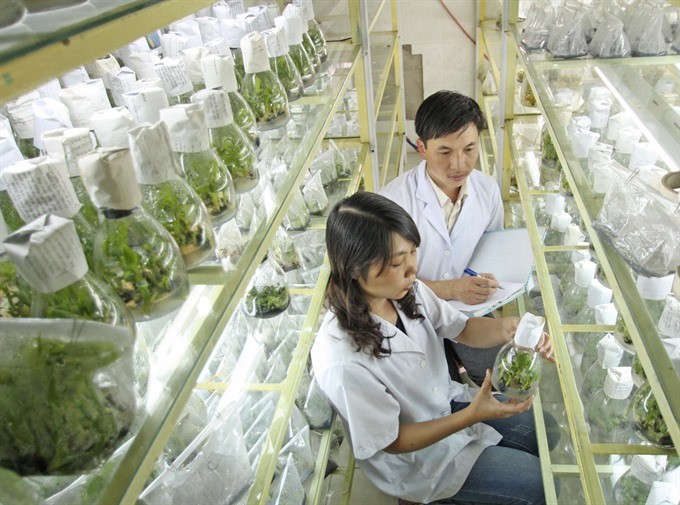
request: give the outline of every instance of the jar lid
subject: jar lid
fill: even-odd
[[[589,284],[587,302],[590,307],[594,309],[598,305],[604,304],[608,304],[611,300],[612,294],[612,290],[608,288],[601,284],[599,280],[595,279]]]
[[[610,398],[616,400],[625,400],[630,394],[634,385],[634,382],[632,378],[631,367],[613,367],[608,369],[603,388],[606,395]]]
[[[78,163],[85,186],[94,205],[101,209],[130,210],[140,206],[142,199],[141,191],[137,182],[130,149],[126,148],[98,148],[78,159]]]

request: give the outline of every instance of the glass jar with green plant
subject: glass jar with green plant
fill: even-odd
[[[666,463],[666,456],[634,455],[632,459],[630,467],[616,482],[612,491],[614,502],[618,505],[636,505],[645,504],[654,481],[661,477],[665,469]]]
[[[215,236],[208,211],[199,196],[181,176],[181,170],[171,149],[169,137],[165,123],[159,122],[154,125],[144,124],[130,131],[128,135],[135,170],[143,198],[142,205],[170,234],[178,245],[187,269],[195,266],[211,255],[215,247]]]
[[[612,367],[607,370],[607,375],[602,386],[589,398],[585,407],[586,419],[590,427],[590,438],[592,442],[607,442],[627,440],[630,435],[628,416],[629,397],[634,385],[631,374],[630,367]]]
[[[251,280],[246,290],[246,294],[242,302],[242,310],[249,316],[260,318],[267,318],[275,316],[286,310],[290,302],[290,296],[285,273],[279,265],[274,261],[272,257],[266,256]]]
[[[644,440],[659,447],[666,448],[673,448],[674,445],[669,432],[668,427],[660,411],[659,406],[649,383],[644,383],[633,395],[630,403],[629,412],[630,423],[636,434]]]
[[[290,115],[286,91],[282,83],[271,70],[264,38],[260,33],[255,32],[249,34],[241,40],[241,45],[244,55],[245,74],[241,87],[241,92],[253,111],[259,128],[265,130],[280,128],[288,122]]]
[[[3,220],[2,213],[0,213],[0,318],[11,318],[30,317],[31,313],[32,293],[31,288],[21,276],[17,274],[16,267],[7,254],[3,242],[6,236],[6,228]]]
[[[235,215],[237,208],[234,184],[229,171],[214,151],[210,146],[210,139],[203,109],[200,104],[184,104],[161,110],[161,118],[168,128],[173,151],[179,155],[180,165],[187,180],[192,188],[196,191],[207,208],[214,226],[220,225]]]
[[[302,19],[297,17],[287,17],[281,16],[274,19],[277,28],[283,28],[286,34],[289,48],[289,53],[301,77],[304,88],[313,84],[317,73],[309,54],[302,43],[303,39],[304,27]]]
[[[156,73],[163,83],[163,86],[168,98],[169,105],[173,105],[190,103],[190,98],[194,91],[192,82],[185,64],[181,58],[174,58],[166,57],[154,65]]]
[[[41,98],[40,94],[36,89],[13,100],[4,105],[18,149],[25,158],[33,158],[41,155],[40,151],[34,144],[34,125],[35,115],[32,104]]]
[[[320,61],[323,62],[327,60],[327,46],[325,37],[320,25],[315,18],[313,4],[312,0],[294,0],[293,4],[303,8],[304,16],[307,23],[308,32],[320,57]]]
[[[116,149],[98,149],[80,158],[78,162],[87,188],[93,201],[100,209],[101,223],[96,235],[94,251],[95,273],[105,280],[121,298],[138,321],[161,316],[177,308],[188,295],[188,280],[182,255],[175,241],[165,228],[141,207],[142,197],[135,175],[130,149]]]
[[[284,28],[274,28],[264,32],[270,64],[272,69],[283,85],[286,90],[289,102],[299,99],[303,94],[304,90],[302,80],[300,74],[291,57],[287,42],[286,34]]]
[[[561,309],[561,319],[563,323],[568,323],[573,320],[586,303],[588,292],[588,287],[595,277],[597,266],[595,263],[589,260],[583,260],[574,264],[574,276],[573,283],[563,295]]]
[[[514,338],[500,349],[495,360],[492,375],[492,383],[497,390],[510,398],[525,399],[534,394],[538,388],[542,373],[541,356],[535,349],[541,338],[545,321],[544,317],[538,317],[527,312],[521,319]]]
[[[596,391],[601,388],[607,375],[608,368],[619,366],[624,355],[624,350],[618,344],[612,334],[606,334],[597,344],[597,360],[588,370],[584,375],[582,384],[580,390],[582,398],[591,398]]]
[[[234,184],[236,194],[244,193],[255,187],[259,180],[256,162],[256,156],[251,143],[240,128],[234,122],[231,107],[226,93],[221,90],[214,89],[198,92],[192,98],[193,103],[200,103],[203,107],[207,124],[211,146],[230,173]]]

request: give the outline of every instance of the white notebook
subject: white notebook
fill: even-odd
[[[459,301],[449,301],[452,307],[471,316],[478,317],[489,313],[521,296],[526,291],[531,279],[531,275],[534,264],[534,260],[529,233],[525,227],[487,232],[483,234],[474,251],[468,267],[477,272],[489,272],[495,275],[503,289],[499,288],[495,294],[485,302],[474,305],[469,305]]]

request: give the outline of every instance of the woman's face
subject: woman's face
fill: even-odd
[[[416,280],[417,264],[417,251],[415,245],[398,234],[392,233],[392,246],[393,254],[382,272],[380,262],[374,263],[370,268],[365,278],[359,278],[359,283],[366,294],[369,305],[374,301],[385,299],[397,300],[403,298],[412,287]]]

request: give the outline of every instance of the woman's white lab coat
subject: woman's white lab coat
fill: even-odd
[[[426,285],[420,283],[414,288],[423,319],[410,319],[395,305],[406,330],[406,335],[385,320],[373,315],[385,336],[394,336],[383,344],[392,348],[390,357],[378,359],[364,352],[358,352],[345,331],[340,328],[333,312],[328,312],[314,343],[311,354],[315,378],[341,417],[355,457],[367,478],[386,494],[425,503],[452,496],[460,489],[480,453],[487,447],[498,443],[502,437],[493,428],[481,423],[460,431],[424,449],[402,454],[389,454],[383,450],[397,438],[400,424],[426,421],[450,415],[450,400],[471,401],[467,387],[450,380],[443,350],[443,337],[455,339],[464,328],[467,318],[434,295]]]
[[[503,205],[499,189],[494,179],[478,170],[473,170],[468,178],[469,194],[463,205],[457,221],[450,234],[447,229],[440,204],[425,171],[426,162],[422,161],[417,167],[405,173],[381,189],[380,193],[403,207],[413,217],[421,236],[421,242],[418,254],[418,278],[425,280],[442,280],[462,278],[464,270],[468,265],[475,247],[484,232],[503,229]]]

